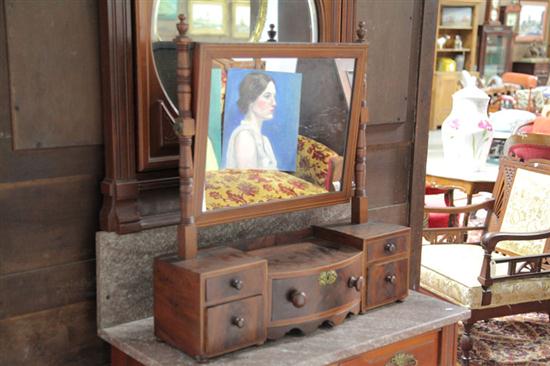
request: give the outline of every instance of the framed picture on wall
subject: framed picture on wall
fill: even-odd
[[[221,0],[211,0],[207,1],[203,0],[189,0],[188,6],[189,18],[189,34],[194,35],[226,35],[228,32],[228,26],[227,21],[228,17],[227,12],[227,5],[225,1]]]
[[[515,39],[518,42],[525,42],[544,41],[547,24],[548,2],[546,1],[521,1],[521,9],[519,15],[517,35]]]
[[[467,28],[472,26],[472,20],[473,8],[468,6],[467,7],[445,6],[441,10],[441,20],[440,25],[441,27],[458,28]]]
[[[502,6],[500,12],[500,20],[503,25],[511,27],[515,36],[518,32],[519,22],[519,17],[521,9],[521,4],[510,4],[512,5]]]
[[[251,8],[250,1],[237,0],[233,2],[232,13],[232,33],[233,37],[240,38],[249,38],[251,29]]]

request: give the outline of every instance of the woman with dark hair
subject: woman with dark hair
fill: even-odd
[[[272,119],[276,103],[275,97],[276,93],[275,83],[269,75],[258,72],[253,72],[245,76],[239,86],[239,99],[237,102],[238,107],[244,117],[239,126],[233,130],[229,139],[226,155],[226,168],[245,169],[261,169],[270,170],[277,169],[277,162],[269,139],[261,133],[262,126],[264,121]]]

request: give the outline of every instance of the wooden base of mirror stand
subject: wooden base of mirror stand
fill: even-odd
[[[349,315],[391,302],[402,300],[408,293],[409,229],[403,226],[369,223],[314,228],[314,236],[300,241],[246,252],[227,247],[201,250],[196,258],[185,261],[174,255],[156,258],[154,266],[154,298],[155,336],[201,360],[265,342],[267,338],[276,339],[295,329],[307,334],[325,322],[337,326]]]

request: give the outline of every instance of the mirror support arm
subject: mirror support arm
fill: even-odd
[[[179,139],[180,150],[179,155],[180,199],[181,220],[178,229],[178,254],[183,260],[195,258],[197,252],[197,230],[193,213],[193,159],[192,148],[193,138],[195,134],[195,121],[192,117],[191,108],[192,93],[191,80],[190,49],[192,41],[186,35],[188,26],[185,22],[185,18],[183,14],[179,14],[180,21],[177,25],[179,35],[175,40],[177,51],[177,90],[178,104],[181,116],[176,122],[175,128]]]
[[[368,202],[366,190],[366,129],[368,120],[367,95],[367,88],[366,71],[362,80],[362,94],[360,118],[355,160],[355,170],[354,174],[355,180],[355,192],[352,201],[352,211],[351,216],[353,224],[367,223],[368,219]],[[365,21],[360,21],[357,32],[357,43],[366,43],[366,34]]]

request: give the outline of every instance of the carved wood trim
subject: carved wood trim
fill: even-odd
[[[319,42],[339,42],[341,38],[340,35],[340,24],[342,12],[342,0],[316,0],[319,29]],[[348,0],[344,0],[345,3]]]
[[[157,73],[152,48],[151,31],[136,32],[136,43],[137,102],[138,168],[140,172],[177,167],[178,142],[177,137],[173,132],[172,125],[179,114],[176,107],[167,95]],[[136,29],[151,30],[151,18],[153,1],[136,1],[135,6],[135,17]]]
[[[179,22],[177,27],[179,35],[175,40],[177,51],[177,92],[178,104],[181,115],[177,122],[176,127],[179,133],[180,152],[179,159],[180,191],[180,207],[181,217],[178,229],[178,254],[183,259],[191,259],[195,257],[197,253],[197,232],[193,212],[194,191],[193,182],[194,173],[193,160],[193,153],[192,149],[195,132],[195,121],[192,117],[191,109],[192,91],[192,81],[190,57],[192,42],[186,35],[188,28],[184,15],[179,15]]]
[[[105,162],[105,178],[100,187],[104,198],[100,218],[101,229],[109,231],[116,231],[121,233],[139,230],[139,215],[137,207],[137,199],[138,193],[135,169],[134,118],[134,98],[132,36],[132,12],[130,3],[113,0],[101,1],[99,6],[100,16],[100,25],[102,80],[102,115],[104,128]]]

